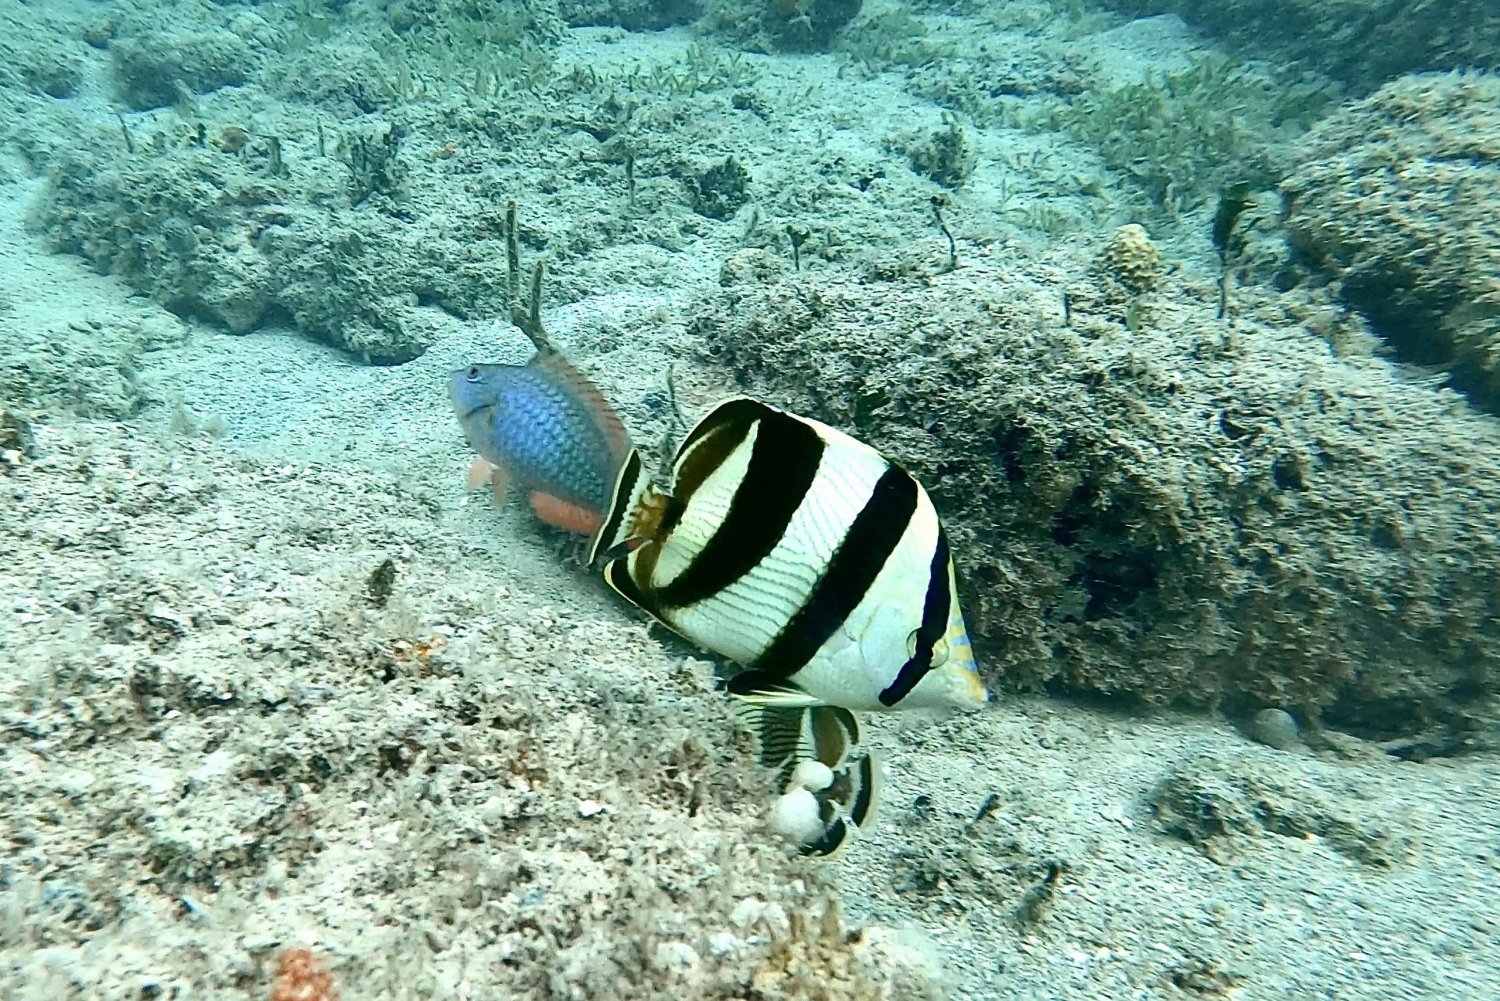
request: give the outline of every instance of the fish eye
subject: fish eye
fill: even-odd
[[[465,377],[469,383],[476,383],[480,381],[481,374],[478,365],[468,367]]]
[[[949,645],[946,637],[939,637],[933,644],[929,666],[938,667],[946,663],[950,654]],[[913,630],[909,635],[907,641],[907,657],[910,658],[916,655],[918,639],[918,631]]]

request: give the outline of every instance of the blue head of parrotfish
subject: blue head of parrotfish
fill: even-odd
[[[558,353],[539,355],[526,365],[476,364],[452,373],[449,387],[451,399],[468,442],[482,458],[501,468],[523,487],[602,512],[610,501],[617,469],[630,449],[629,439],[616,413],[592,382],[574,368]]]

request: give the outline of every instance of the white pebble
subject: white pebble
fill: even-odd
[[[791,784],[800,788],[816,792],[827,788],[833,784],[834,778],[833,772],[824,764],[815,760],[807,760],[798,764],[791,777]]]
[[[811,841],[823,833],[823,826],[820,819],[818,802],[811,792],[801,787],[794,787],[773,802],[769,818],[770,825],[777,834],[799,843]]]

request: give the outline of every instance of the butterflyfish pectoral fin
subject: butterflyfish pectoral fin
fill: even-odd
[[[725,684],[730,694],[747,703],[762,706],[780,708],[806,708],[820,705],[819,701],[781,678],[757,670],[746,670],[736,675]]]
[[[543,521],[558,528],[584,535],[592,535],[599,529],[602,519],[601,515],[593,509],[567,501],[541,491],[532,491],[529,499],[534,512]]]

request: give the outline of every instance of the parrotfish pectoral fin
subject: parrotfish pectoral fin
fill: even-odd
[[[589,411],[608,443],[613,462],[617,465],[625,460],[632,447],[628,433],[617,413],[595,384],[556,351],[538,353],[531,364],[553,376],[577,400]]]
[[[476,455],[471,463],[466,475],[466,490],[472,491],[492,481],[492,474],[498,471],[496,467],[482,457]]]
[[[569,502],[540,491],[535,491],[530,494],[530,502],[534,511],[540,519],[547,523],[565,530],[585,535],[591,535],[599,529],[602,519],[600,513],[590,508]]]

